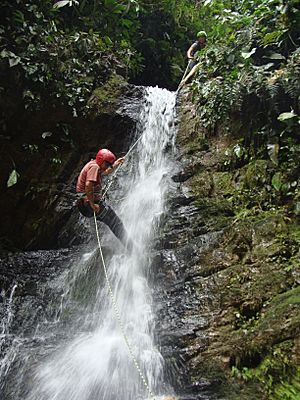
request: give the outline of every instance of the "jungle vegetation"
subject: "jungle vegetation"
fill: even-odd
[[[208,35],[208,45],[200,52],[201,68],[192,83],[192,88],[203,126],[209,135],[221,130],[233,133],[241,138],[240,143],[228,151],[228,160],[224,162],[226,168],[249,161],[251,157],[261,153],[272,160],[275,169],[269,184],[282,199],[295,194],[298,199],[297,169],[300,160],[299,147],[299,99],[300,53],[299,46],[300,14],[297,0],[230,0],[219,1],[163,0],[159,2],[148,0],[71,0],[55,1],[13,0],[2,2],[0,25],[0,66],[1,142],[10,154],[10,144],[22,129],[16,127],[16,115],[39,111],[47,104],[64,105],[69,108],[75,118],[85,114],[92,91],[104,84],[111,75],[116,73],[133,83],[158,85],[176,89],[186,67],[186,50],[193,41],[198,30],[205,30]],[[67,124],[62,123],[58,128],[60,132],[53,148],[52,161],[59,163],[58,149],[61,143],[72,142]],[[20,144],[29,155],[38,151],[52,134],[42,130],[40,137]],[[12,156],[7,186],[13,186],[17,181],[19,173]]]
[[[218,81],[206,78],[219,76],[233,84],[231,97],[225,92],[222,97],[231,98],[221,106],[222,114],[210,113],[207,124],[214,124],[216,118],[223,118],[230,106],[228,101],[238,107],[242,93],[238,94],[236,83],[243,87],[260,85],[259,77],[269,76],[271,71],[279,70],[281,65],[297,63],[297,49],[299,45],[299,6],[296,0],[283,1],[279,0],[216,1],[166,0],[155,2],[148,0],[72,0],[54,1],[15,0],[2,2],[0,25],[1,85],[1,104],[5,110],[6,103],[3,99],[17,93],[18,106],[30,110],[41,108],[45,99],[67,104],[73,109],[74,117],[82,111],[92,90],[103,83],[112,72],[117,72],[133,83],[157,85],[176,89],[185,68],[186,60],[185,52],[199,30],[206,30],[208,34],[208,45],[204,51],[205,63],[205,72],[202,76],[207,84],[201,90],[205,93],[209,91],[212,98],[216,98]],[[251,67],[257,76],[248,82],[246,78],[252,75]],[[2,117],[2,128],[5,127],[6,112]],[[289,92],[295,97],[294,87],[288,87]],[[293,111],[297,112],[293,103]],[[217,104],[211,104],[212,109]]]
[[[186,89],[192,94],[207,139],[221,134],[233,137],[236,143],[226,149],[223,162],[223,171],[232,171],[247,164],[253,164],[256,184],[244,188],[233,200],[237,208],[237,218],[277,210],[294,225],[291,257],[296,261],[300,238],[299,228],[300,200],[299,169],[300,161],[300,13],[298,0],[88,0],[3,0],[1,4],[0,27],[0,127],[1,158],[4,162],[0,175],[4,192],[17,190],[20,180],[26,188],[25,164],[34,163],[45,153],[54,166],[60,163],[61,148],[74,146],[70,127],[62,118],[56,128],[56,135],[46,129],[42,122],[38,128],[30,125],[31,118],[50,104],[54,110],[64,106],[74,119],[84,117],[88,111],[88,100],[95,89],[104,85],[114,73],[135,84],[157,85],[174,90],[178,86],[186,66],[186,50],[194,40],[197,31],[204,30],[208,33],[208,44],[199,54],[200,68]],[[237,365],[232,370],[234,376],[243,381],[257,381],[266,385],[266,393],[271,399],[299,400],[299,367],[292,365],[284,348],[278,353],[269,356],[259,368],[252,369]],[[257,159],[267,161],[267,169],[262,172],[254,168]],[[28,121],[26,127],[17,123],[21,118]],[[14,196],[24,195],[15,191]]]
[[[263,178],[263,185],[256,190],[247,192],[247,199],[243,196],[243,205],[246,200],[250,207],[267,208],[285,204],[293,216],[298,216],[300,208],[299,197],[300,133],[300,48],[300,17],[299,4],[295,1],[285,1],[270,0],[266,1],[219,2],[211,1],[205,2],[207,29],[210,43],[199,55],[200,68],[191,84],[194,100],[197,104],[202,126],[209,136],[218,133],[237,138],[235,145],[227,149],[224,162],[224,170],[231,170],[259,159],[269,160],[268,176]],[[257,176],[257,180],[263,177]]]

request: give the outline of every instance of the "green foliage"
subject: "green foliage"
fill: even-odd
[[[271,181],[272,185],[276,191],[280,191],[283,185],[283,177],[281,173],[280,172],[276,172],[273,176]]]
[[[257,381],[262,384],[263,388],[267,392],[269,400],[298,400],[300,395],[300,368],[293,365],[293,361],[288,355],[292,344],[288,342],[276,346],[270,354],[266,357],[263,360],[257,368],[249,368],[245,367],[239,368],[235,366],[232,367],[232,375],[237,378],[246,381]]]
[[[217,133],[236,136],[237,141],[225,151],[223,162],[223,170],[228,171],[239,168],[248,163],[254,165],[257,159],[271,161],[265,171],[256,175],[257,181],[252,180],[250,185],[240,184],[239,195],[235,199],[236,204],[247,208],[256,207],[267,210],[285,205],[290,213],[297,213],[297,205],[292,203],[299,198],[299,165],[300,139],[299,134],[300,63],[299,40],[295,25],[299,19],[299,9],[293,0],[286,2],[280,0],[262,1],[252,0],[240,2],[236,1],[205,1],[201,13],[205,14],[210,41],[200,56],[200,67],[192,82],[193,97],[198,109],[198,114],[208,137]],[[239,179],[244,182],[244,178]]]
[[[278,116],[278,120],[281,121],[286,121],[297,116],[297,114],[295,114],[293,110],[290,112],[286,112],[282,113]]]
[[[238,147],[229,149],[224,165],[225,169],[231,169],[242,165],[258,155],[262,158],[270,158],[274,165],[284,170],[281,188],[279,192],[269,181],[269,186],[284,198],[291,192],[295,193],[296,160],[299,154],[299,139],[291,139],[299,127],[299,91],[300,61],[297,25],[300,19],[296,1],[271,0],[267,1],[209,0],[198,2],[187,0],[164,0],[157,2],[146,0],[77,0],[59,1],[43,0],[38,3],[33,1],[5,0],[2,5],[2,14],[0,24],[0,62],[3,74],[0,96],[4,109],[2,120],[6,118],[5,99],[14,89],[19,102],[18,107],[31,111],[44,108],[45,104],[64,105],[72,109],[74,117],[83,115],[89,107],[87,101],[96,88],[103,86],[115,72],[138,83],[149,81],[176,88],[186,67],[186,51],[199,31],[205,30],[208,34],[208,44],[199,54],[201,65],[197,76],[192,85],[194,97],[199,106],[199,112],[203,125],[209,134],[216,133],[220,126],[227,134],[233,131],[244,138]],[[41,134],[45,145],[57,138],[54,132],[51,138],[45,129]],[[63,133],[60,137],[62,141],[72,143],[71,135]],[[34,147],[27,147],[28,153],[34,154]],[[42,147],[38,142],[29,145]],[[54,150],[53,159],[59,159]]]
[[[247,155],[247,150],[243,145],[243,140],[240,141],[240,142],[232,146],[227,148],[224,153],[224,160],[223,164],[226,170],[227,169],[231,169],[235,168],[244,163],[244,162],[247,158],[248,154]]]
[[[64,116],[83,117],[88,110],[87,103],[95,88],[103,85],[115,71],[127,78],[134,75],[140,71],[142,58],[136,49],[137,32],[140,25],[138,19],[139,7],[135,0],[126,0],[64,1],[54,2],[50,0],[34,1],[6,0],[1,3],[0,35],[0,65],[1,69],[0,98],[1,109],[0,116],[0,125],[5,134],[0,138],[6,164],[4,168],[8,180],[7,186],[14,186],[19,178],[15,171],[10,174],[9,156],[19,160],[21,150],[23,163],[14,167],[24,179],[23,169],[26,169],[26,162],[32,162],[43,152],[53,165],[52,170],[57,172],[62,160],[62,150],[73,146],[72,131],[63,123],[55,127],[45,121],[45,125],[30,132],[30,122],[25,125],[25,132],[21,123],[16,122],[30,119],[33,112],[48,110],[51,121],[52,110],[63,110]]]
[[[243,315],[239,312],[236,312],[235,314],[236,322],[235,320],[235,325],[237,329],[241,329],[245,331],[247,331],[253,329],[259,322],[259,318],[260,316],[258,312],[254,315],[250,317],[247,317]],[[242,281],[242,278],[241,277],[237,278],[241,281]]]
[[[295,93],[299,92],[299,76],[296,71],[291,72],[292,80],[287,79],[283,82],[269,81],[272,71],[277,70],[281,63],[286,60],[286,56],[290,54],[289,64],[297,64],[299,72],[298,51],[292,52],[298,47],[295,43],[298,39],[293,30],[296,18],[298,18],[299,12],[293,5],[294,1],[284,2],[275,0],[273,1],[247,1],[241,2],[229,1],[224,3],[213,1],[205,2],[204,12],[207,24],[211,24],[209,37],[213,38],[213,43],[209,43],[205,55],[200,58],[201,67],[193,84],[193,89],[196,97],[200,98],[201,109],[205,103],[205,114],[201,115],[204,119],[205,126],[210,130],[214,130],[219,121],[230,120],[233,113],[244,111],[244,107],[248,106],[245,100],[256,97],[259,105],[263,96],[263,92],[269,92],[272,97],[268,106],[274,106],[271,102],[280,96],[280,85],[286,86],[284,89],[289,96],[295,98]],[[207,79],[218,78],[219,92],[217,87],[210,88],[206,88]],[[210,20],[218,13],[218,18]],[[218,98],[218,104],[212,98]],[[247,18],[247,24],[245,25],[245,14]],[[275,107],[280,108],[275,103]],[[217,112],[218,116],[213,115]],[[287,86],[293,86],[288,89]]]
[[[8,188],[15,185],[16,184],[18,180],[19,174],[15,169],[13,169],[10,174],[7,182],[7,186]]]
[[[176,89],[186,67],[186,52],[189,47],[196,39],[196,35],[198,31],[206,30],[210,27],[207,23],[208,19],[204,14],[201,2],[196,2],[189,0],[164,0],[157,2],[146,0],[139,1],[140,6],[139,21],[141,22],[140,31],[140,36],[137,42],[137,49],[142,53],[144,60],[144,69],[137,79],[138,83],[148,82]]]
[[[133,46],[137,26],[137,10],[132,6],[135,2],[131,1],[129,9],[127,2],[123,4],[112,0],[90,2],[82,1],[57,2],[55,9],[51,0],[43,0],[38,4],[32,0],[25,3],[17,0],[2,3],[3,16],[0,28],[0,44],[2,49],[0,55],[4,63],[11,71],[7,71],[7,75],[14,75],[22,86],[22,95],[26,108],[36,109],[42,106],[43,99],[51,97],[55,100],[68,105],[74,109],[74,114],[78,114],[82,109],[93,88],[103,82],[109,74],[117,68],[126,75],[138,72],[140,68],[140,58]]]

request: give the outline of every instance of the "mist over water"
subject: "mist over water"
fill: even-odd
[[[100,225],[101,241],[112,248],[112,256],[106,258],[108,274],[125,331],[133,353],[152,391],[157,395],[163,394],[166,389],[164,382],[164,361],[154,341],[153,328],[154,323],[152,290],[148,283],[151,263],[150,251],[154,238],[158,236],[159,221],[165,210],[166,196],[169,190],[173,164],[175,94],[163,89],[148,87],[145,99],[145,103],[141,111],[139,125],[133,142],[142,135],[135,149],[130,153],[126,162],[119,172],[112,201],[113,207],[123,220],[127,230],[135,245],[132,254],[127,254],[114,236]],[[92,304],[86,302],[78,316],[80,329],[76,330],[70,328],[71,335],[45,356],[43,361],[35,367],[26,400],[135,400],[149,398],[149,394],[142,381],[130,355],[115,314],[105,280],[97,248],[84,256],[74,273],[69,276],[64,290],[65,308],[70,300],[73,286],[85,278],[85,274],[91,274],[90,282],[98,283],[93,286],[83,285],[82,291],[94,291]]]

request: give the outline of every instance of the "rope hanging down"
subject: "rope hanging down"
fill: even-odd
[[[178,93],[182,83],[186,76],[189,68],[190,63],[188,63],[188,64],[183,75],[181,80],[176,91],[176,95]]]
[[[100,255],[105,276],[114,311],[115,315],[120,327],[122,334],[130,355],[134,364],[145,387],[151,399],[155,400],[154,394],[151,390],[143,373],[135,356],[125,331],[125,328],[120,315],[116,300],[114,296],[112,288],[107,271],[107,270],[102,250],[95,212],[94,213],[94,219],[97,239],[99,250]],[[140,136],[126,154],[125,157],[131,152],[140,140],[142,136]],[[102,196],[104,197],[107,192],[114,181],[112,180],[107,186],[104,191]],[[119,164],[114,172],[114,176],[118,170],[122,164]]]
[[[109,292],[112,302],[116,318],[118,322],[125,342],[131,357],[136,368],[140,376],[143,383],[152,399],[155,400],[155,397],[148,384],[134,354],[125,331],[124,325],[121,318],[120,314],[113,292],[111,284],[109,279],[105,262],[102,250],[99,234],[95,211],[94,214],[94,218],[96,233],[98,244],[100,254],[104,272]]]

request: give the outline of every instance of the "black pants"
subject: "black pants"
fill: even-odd
[[[194,66],[198,63],[198,61],[193,59],[194,60],[189,60],[188,65],[188,71],[186,72],[190,72]]]
[[[96,202],[100,205],[100,210],[99,214],[96,214],[96,219],[106,224],[114,234],[122,243],[127,249],[132,249],[132,242],[128,238],[127,233],[121,220],[117,215],[112,208],[102,201]],[[88,202],[84,202],[83,200],[79,200],[77,204],[79,210],[82,215],[89,218],[93,217],[94,213],[93,209],[91,207]]]

